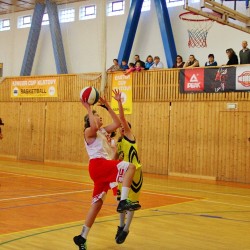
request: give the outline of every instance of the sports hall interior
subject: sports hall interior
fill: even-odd
[[[159,56],[165,68],[132,73],[132,114],[126,115],[136,138],[143,168],[144,180],[140,203],[143,208],[135,213],[128,238],[119,246],[114,239],[119,220],[116,210],[116,201],[110,191],[88,237],[88,249],[103,250],[109,249],[120,250],[154,249],[159,250],[248,250],[250,245],[249,229],[250,219],[250,91],[211,93],[180,93],[179,69],[173,69],[170,63],[176,54],[180,54],[185,62],[192,53],[204,68],[208,54],[213,53],[219,66],[227,63],[226,49],[233,48],[238,56],[242,41],[250,41],[248,26],[242,30],[238,27],[233,27],[238,18],[233,19],[233,25],[214,21],[207,32],[206,47],[189,47],[188,25],[178,16],[185,11],[185,2],[178,1],[150,0],[150,10],[140,11],[138,25],[135,29],[130,51],[124,51],[130,62],[134,62],[134,55],[139,55],[143,62],[148,55]],[[86,86],[94,86],[111,102],[113,73],[106,73],[114,58],[118,58],[122,49],[131,7],[142,0],[123,0],[124,13],[117,15],[108,15],[108,5],[116,0],[56,1],[6,1],[0,2],[0,20],[10,19],[10,29],[0,31],[0,117],[5,124],[1,126],[3,138],[0,142],[0,248],[4,250],[14,249],[69,250],[77,249],[71,238],[80,232],[90,205],[93,185],[88,173],[88,158],[84,145],[83,125],[86,112],[79,100],[79,91]],[[19,18],[32,15],[37,3],[51,5],[54,11],[74,9],[75,17],[73,21],[41,26],[40,32],[35,35],[37,42],[31,64],[27,52],[32,45],[30,27],[17,28]],[[14,81],[45,79],[57,79],[57,97],[15,98],[11,95],[11,86]],[[79,20],[80,7],[96,5],[96,18]],[[244,1],[228,1],[227,6],[233,8],[237,5],[234,15],[243,14],[250,17]],[[169,22],[162,26],[158,7],[166,3]],[[96,105],[94,107],[106,123],[111,121],[106,111]],[[167,43],[162,28],[172,31],[171,42]],[[189,1],[192,7],[201,6],[199,1]],[[59,28],[59,41],[52,30]],[[175,54],[168,53],[166,49],[177,49]],[[55,46],[63,54],[55,55]]]

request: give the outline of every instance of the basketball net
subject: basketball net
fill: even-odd
[[[192,12],[187,12],[179,15],[179,18],[184,21],[187,26],[188,30],[189,39],[188,42],[188,46],[191,47],[195,47],[202,48],[207,47],[207,43],[206,40],[208,32],[208,31],[212,26],[214,21],[208,18]]]

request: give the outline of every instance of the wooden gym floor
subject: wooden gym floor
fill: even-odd
[[[144,174],[144,184],[141,199],[142,209],[136,212],[126,243],[119,245],[115,243],[114,238],[119,221],[114,197],[109,193],[102,209],[88,237],[88,250],[119,250],[135,250],[139,249],[150,250],[244,250],[250,250],[250,185],[169,177],[157,175]],[[19,161],[1,158],[0,165],[0,250],[7,250],[71,250],[78,249],[72,241],[72,237],[80,233],[85,216],[91,202],[92,183],[88,176],[87,167]]]

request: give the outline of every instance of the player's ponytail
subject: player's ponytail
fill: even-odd
[[[89,114],[85,115],[84,120],[84,125],[85,129],[90,127],[89,115],[87,115]],[[92,110],[93,115],[96,113],[98,113],[94,110]]]

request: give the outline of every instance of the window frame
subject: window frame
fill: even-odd
[[[32,19],[32,14],[28,14],[28,15],[19,16],[17,20],[18,24],[17,22],[17,28],[21,29],[22,28],[27,28],[31,27]],[[28,18],[30,18],[29,22],[24,21]]]
[[[144,0],[143,3],[142,7],[141,12],[146,12],[151,10],[151,0]]]
[[[182,6],[184,5],[184,0],[166,0],[166,3],[167,7],[171,7]]]
[[[125,0],[111,0],[113,1],[109,1],[107,5],[107,16],[114,16],[123,15],[125,12]],[[115,5],[117,4],[120,3],[122,4],[122,8],[120,9],[115,9]]]
[[[63,8],[59,10],[59,22],[61,23],[65,23],[74,22],[75,20],[75,8],[71,7],[73,8],[64,8],[63,10]],[[72,11],[71,14],[69,11]],[[69,15],[68,17],[65,16]],[[67,13],[68,10],[69,13]],[[72,16],[69,16],[71,15],[72,13]],[[66,13],[63,13],[64,12]]]
[[[0,31],[5,31],[10,30],[10,19],[8,18],[2,18],[4,19],[0,19]],[[6,22],[8,22],[8,25],[5,25]]]
[[[79,20],[84,20],[95,19],[96,17],[97,10],[97,6],[94,4],[90,5],[88,5],[80,6],[79,11]],[[94,8],[94,12],[91,14],[85,14],[87,13],[86,9],[87,11],[87,8]]]

